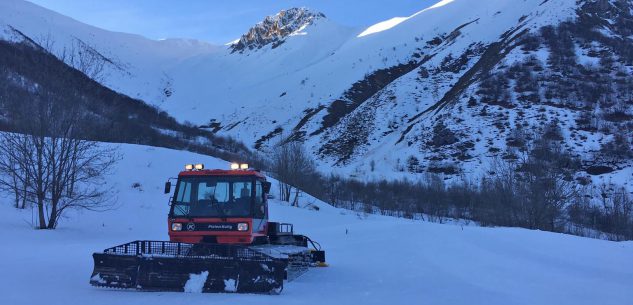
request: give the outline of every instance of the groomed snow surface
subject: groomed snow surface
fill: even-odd
[[[302,198],[301,206],[310,203],[321,207],[317,210],[289,207],[273,199],[270,212],[273,220],[295,223],[295,232],[303,233],[320,242],[326,250],[330,267],[315,269],[286,285],[280,296],[257,295],[150,292],[96,288],[88,284],[93,265],[91,254],[108,247],[139,239],[167,240],[167,195],[162,194],[163,184],[167,177],[174,177],[185,163],[204,162],[208,168],[225,167],[226,162],[208,157],[179,151],[122,144],[120,151],[124,155],[111,180],[116,191],[117,209],[105,212],[75,212],[54,231],[37,231],[30,228],[31,210],[18,212],[10,206],[10,198],[0,198],[0,227],[3,242],[0,254],[0,304],[24,305],[41,304],[150,304],[154,305],[239,304],[508,304],[602,304],[627,305],[633,301],[633,242],[612,242],[551,233],[512,228],[487,228],[429,223],[377,216],[365,216],[331,207],[306,196]],[[191,291],[196,291],[195,274],[191,281]],[[141,183],[140,189],[131,187],[134,182]]]

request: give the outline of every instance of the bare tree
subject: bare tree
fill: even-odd
[[[0,136],[0,190],[14,195],[14,204],[15,208],[25,209],[27,201],[27,185],[30,184],[28,171],[29,167],[23,162],[29,159],[28,152],[28,136],[16,133],[2,133]]]
[[[66,120],[59,120],[63,123],[57,126],[59,133],[54,133],[48,138],[44,147],[45,158],[49,168],[50,179],[49,184],[49,198],[50,208],[48,218],[48,229],[55,228],[64,211],[70,208],[78,208],[98,211],[108,208],[110,202],[106,196],[109,189],[101,187],[104,183],[104,176],[110,170],[117,160],[116,149],[102,146],[96,142],[74,138],[74,129],[77,128],[74,116]]]
[[[288,141],[282,140],[276,144],[272,155],[273,169],[279,181],[280,200],[290,202],[290,198],[292,193],[293,188],[296,188],[295,195],[293,201],[293,205],[298,205],[298,200],[300,193],[298,188],[309,182],[309,177],[316,171],[314,163],[300,142],[294,141]]]
[[[16,118],[22,133],[4,133],[0,139],[0,186],[14,194],[16,206],[21,203],[21,207],[31,202],[37,209],[38,218],[37,226],[41,229],[54,229],[65,212],[73,208],[96,210],[108,209],[111,202],[106,196],[108,189],[104,187],[103,179],[118,159],[116,149],[100,145],[96,142],[80,139],[80,122],[85,121],[82,116],[89,115],[81,112],[76,104],[69,105],[60,103],[59,97],[44,94],[23,103]]]

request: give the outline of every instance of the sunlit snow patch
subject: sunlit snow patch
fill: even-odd
[[[240,40],[240,38],[238,38],[234,40],[224,44],[226,46],[231,46],[238,43]]]
[[[428,10],[438,8],[448,4],[449,3],[453,2],[455,0],[442,0],[437,3],[426,9],[424,10]]]
[[[308,33],[304,31],[304,30],[311,24],[307,23],[303,25],[298,29],[289,35],[290,36],[294,36],[307,35]]]
[[[441,7],[450,3],[455,0],[442,0],[432,6],[417,13],[409,17],[397,17],[384,21],[380,22],[369,27],[362,32],[356,37],[361,37],[391,29],[392,28],[414,16],[429,10]]]
[[[408,17],[396,17],[382,22],[380,22],[369,27],[364,31],[356,37],[361,37],[372,34],[384,31],[394,27],[395,26],[408,19]]]
[[[205,271],[199,274],[190,274],[189,280],[186,283],[184,287],[184,292],[193,293],[202,293],[203,288],[209,274],[209,271]]]

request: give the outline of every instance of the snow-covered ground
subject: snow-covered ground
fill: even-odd
[[[185,163],[203,162],[210,168],[228,166],[225,161],[186,152],[122,144],[120,149],[124,156],[110,180],[116,190],[118,209],[100,213],[89,212],[75,213],[61,222],[59,229],[52,231],[35,231],[30,228],[31,211],[17,211],[10,207],[10,199],[0,197],[0,228],[3,238],[3,249],[0,253],[0,304],[20,305],[45,304],[170,304],[343,304],[602,304],[627,305],[633,300],[633,242],[612,242],[552,233],[509,228],[484,228],[472,226],[445,225],[377,216],[366,216],[334,208],[307,196],[302,198],[302,205],[309,203],[319,206],[319,210],[289,207],[273,199],[270,213],[273,220],[295,223],[295,231],[303,233],[320,242],[326,250],[330,267],[313,270],[287,285],[281,296],[256,295],[144,292],[93,288],[88,282],[92,269],[92,252],[132,240],[143,239],[166,240],[167,236],[166,216],[168,209],[168,196],[161,193],[166,178],[175,176]],[[140,188],[131,187],[136,182],[141,184]]]

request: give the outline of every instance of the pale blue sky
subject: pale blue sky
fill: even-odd
[[[195,38],[218,44],[227,42],[237,38],[254,24],[262,20],[265,16],[273,14],[282,9],[293,7],[309,7],[322,12],[329,18],[341,24],[352,26],[367,26],[397,16],[408,16],[433,4],[439,0],[231,0],[214,1],[206,0],[80,0],[29,0],[34,3],[86,23],[109,30],[139,34],[155,39],[166,38]]]

